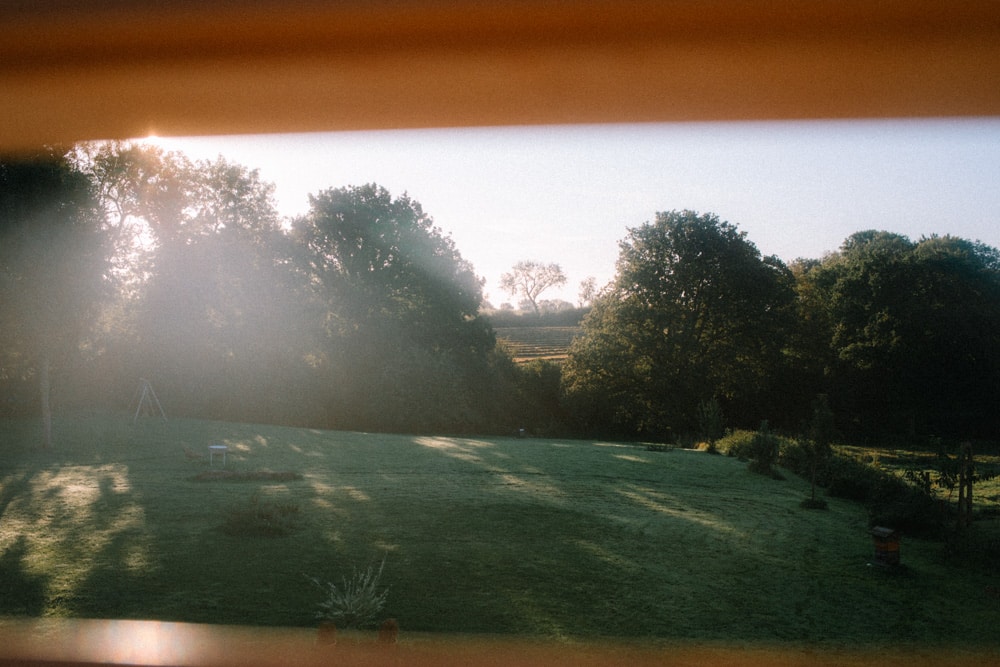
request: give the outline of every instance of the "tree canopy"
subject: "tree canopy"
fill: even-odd
[[[799,281],[814,296],[809,310],[824,324],[817,329],[828,345],[824,370],[832,399],[839,411],[849,414],[855,431],[990,436],[1000,425],[995,415],[1000,395],[1000,361],[996,352],[1000,347],[1000,253],[994,248],[959,238],[931,236],[914,243],[902,235],[867,230],[850,236],[838,251],[812,267]]]
[[[518,429],[665,440],[685,434],[718,433],[706,417],[724,415],[731,426],[755,427],[766,419],[778,429],[804,429],[817,415],[814,396],[825,395],[824,418],[848,437],[933,435],[994,438],[1000,427],[1000,251],[978,242],[949,236],[912,239],[874,229],[850,235],[835,253],[786,265],[762,254],[736,226],[710,213],[670,210],[629,231],[620,243],[615,279],[599,291],[592,279],[582,284],[581,299],[592,304],[563,364],[516,365],[480,312],[483,283],[455,245],[416,201],[375,184],[327,188],[310,196],[308,212],[295,220],[280,219],[272,186],[255,170],[219,158],[200,161],[127,141],[79,145],[65,155],[53,149],[28,160],[0,160],[0,393],[5,411],[50,415],[50,386],[60,401],[123,406],[141,377],[152,380],[168,414],[325,427],[420,432],[513,432]],[[559,265],[520,261],[505,278],[506,286],[539,311],[564,305],[539,299],[546,289],[566,282]]]
[[[510,272],[502,274],[500,282],[501,288],[513,296],[522,296],[537,316],[540,312],[539,298],[542,293],[551,288],[563,285],[568,281],[559,264],[553,263],[547,264],[531,260],[524,260],[516,263]]]
[[[571,400],[581,405],[581,412],[599,421],[592,426],[661,437],[672,429],[695,429],[698,403],[716,397],[726,402],[726,412],[737,418],[755,410],[769,390],[769,373],[781,360],[781,342],[788,327],[793,296],[791,272],[776,258],[762,256],[737,228],[712,214],[700,214],[690,211],[658,212],[655,221],[630,230],[620,246],[616,278],[584,322],[584,333],[571,348],[565,371],[565,388]]]
[[[0,161],[0,302],[0,337],[4,342],[0,355],[0,379],[11,381],[34,379],[40,392],[40,410],[43,420],[43,446],[52,445],[50,394],[52,372],[63,370],[74,362],[74,352],[79,350],[101,297],[102,278],[107,268],[107,252],[100,233],[100,216],[87,179],[72,168],[62,154],[54,150],[14,161]]]
[[[481,416],[475,399],[481,396],[480,379],[495,342],[490,326],[477,315],[482,283],[448,237],[441,234],[419,204],[405,195],[395,198],[381,186],[373,185],[329,189],[310,197],[310,212],[294,222],[293,237],[298,241],[310,283],[318,288],[317,298],[325,312],[329,370],[341,378],[339,395],[327,406],[337,424],[394,429],[416,424],[421,427],[465,428]]]

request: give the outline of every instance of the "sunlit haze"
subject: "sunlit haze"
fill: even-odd
[[[635,125],[464,129],[153,139],[156,144],[195,159],[224,158],[259,170],[263,179],[275,183],[279,212],[290,217],[307,211],[308,195],[329,188],[376,182],[398,195],[408,191],[486,281],[485,296],[495,305],[514,300],[499,289],[499,277],[517,261],[527,259],[560,264],[569,279],[564,289],[542,295],[577,302],[580,282],[591,275],[602,285],[613,277],[619,242],[628,228],[652,220],[657,211],[685,209],[714,213],[742,229],[762,253],[790,261],[799,257],[820,258],[857,230],[884,229],[917,239],[927,234],[954,235],[1000,247],[1000,120],[971,120]]]

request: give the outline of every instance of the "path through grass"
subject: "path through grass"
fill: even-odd
[[[904,539],[905,574],[892,577],[867,566],[872,550],[863,509],[831,498],[829,512],[800,510],[809,484],[794,478],[779,482],[752,474],[737,460],[690,451],[650,452],[641,447],[603,442],[422,437],[332,432],[186,420],[131,422],[125,415],[83,417],[58,423],[55,451],[33,450],[31,424],[0,424],[0,614],[130,618],[258,625],[313,626],[318,593],[305,575],[334,580],[387,557],[383,582],[390,588],[386,613],[408,631],[521,634],[551,638],[630,637],[707,642],[787,643],[829,646],[892,645],[997,646],[1000,601],[983,593],[997,582],[983,574],[950,570],[938,560],[939,545]],[[253,499],[298,508],[291,533],[280,537],[229,536],[222,529],[228,509],[245,507]],[[184,457],[183,446],[205,452],[212,441],[228,444],[230,470],[300,472],[302,480],[194,481],[209,464]]]

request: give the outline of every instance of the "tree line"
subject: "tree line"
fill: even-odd
[[[616,277],[584,321],[584,335],[573,344],[562,378],[571,413],[587,418],[585,429],[617,434],[697,433],[699,406],[715,399],[732,424],[753,428],[762,419],[788,431],[803,432],[816,396],[827,396],[842,435],[854,438],[928,435],[996,439],[1000,421],[1000,252],[984,244],[950,236],[933,236],[916,241],[885,231],[859,231],[822,259],[798,259],[788,266],[776,257],[764,257],[737,227],[711,214],[675,211],[658,213],[655,221],[630,230],[621,245]]]
[[[754,426],[763,418],[779,428],[796,429],[806,420],[816,395],[826,395],[843,431],[857,437],[924,434],[995,438],[1000,387],[1000,256],[995,248],[951,236],[916,240],[886,232],[857,232],[824,258],[785,263],[762,255],[741,231],[714,215],[672,210],[630,230],[622,241],[615,280],[592,295],[589,313],[565,363],[516,365],[497,343],[491,322],[482,312],[482,280],[417,201],[374,184],[329,188],[310,196],[308,213],[283,221],[274,206],[274,188],[257,171],[224,160],[196,161],[149,146],[111,141],[0,162],[0,331],[0,386],[6,414],[40,414],[46,424],[53,406],[123,406],[141,377],[151,380],[169,413],[210,418],[360,430],[466,433],[537,433],[667,440],[698,431],[699,407],[713,400],[731,426]]]

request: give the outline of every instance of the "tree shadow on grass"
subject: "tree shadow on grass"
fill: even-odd
[[[25,495],[30,491],[32,481],[37,473],[37,468],[33,467],[27,469],[19,470],[7,475],[0,475],[0,518],[2,518],[8,508],[16,499]]]
[[[27,572],[24,563],[28,550],[27,541],[24,536],[19,536],[14,544],[0,555],[0,615],[22,615],[37,616],[44,610],[46,599],[46,582],[44,578]]]

